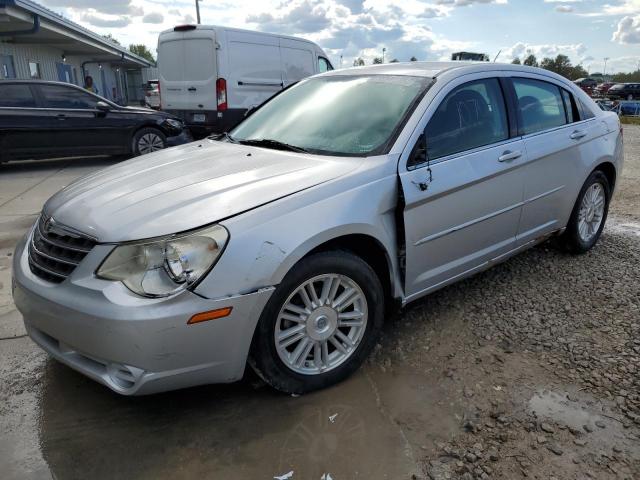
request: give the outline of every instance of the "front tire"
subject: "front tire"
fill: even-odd
[[[138,130],[133,137],[132,148],[134,156],[145,155],[143,154],[151,153],[166,148],[166,136],[159,130],[155,128],[143,128]]]
[[[374,346],[383,323],[384,295],[379,278],[368,264],[352,253],[341,251],[333,251],[314,254],[302,260],[288,273],[273,294],[262,313],[253,340],[249,361],[254,370],[269,384],[276,389],[291,394],[301,394],[326,387],[344,380],[360,366]]]
[[[579,254],[589,251],[595,244],[599,238],[606,222],[611,194],[611,189],[608,179],[602,171],[596,170],[586,180],[578,196],[565,232],[560,238],[561,245],[569,252]]]

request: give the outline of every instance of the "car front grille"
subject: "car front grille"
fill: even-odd
[[[34,229],[29,245],[28,258],[31,271],[40,278],[53,283],[60,283],[68,277],[95,245],[96,241],[81,234],[59,225],[53,219],[41,216]]]

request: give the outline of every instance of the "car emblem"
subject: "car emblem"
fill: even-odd
[[[51,217],[50,217],[46,219],[43,225],[43,226],[45,233],[49,233],[54,229],[55,225],[55,220]]]

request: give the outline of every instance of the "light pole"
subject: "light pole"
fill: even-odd
[[[606,81],[606,68],[607,62],[609,59],[609,57],[605,57],[604,60],[604,64],[603,77]]]
[[[199,5],[199,1],[201,0],[195,0],[196,11],[197,17],[197,24],[201,24],[201,19]]]
[[[384,46],[382,49],[382,63],[384,63],[384,60],[386,49]]]

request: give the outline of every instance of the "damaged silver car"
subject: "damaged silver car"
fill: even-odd
[[[13,295],[31,338],[55,358],[123,395],[145,394],[195,385],[239,380],[248,364],[275,389],[291,393],[304,393],[336,383],[355,371],[374,347],[388,311],[480,271],[554,235],[565,249],[578,254],[593,248],[605,224],[609,202],[622,166],[622,131],[616,115],[599,109],[576,85],[551,72],[528,67],[483,63],[414,63],[336,70],[301,81],[256,109],[228,134],[157,152],[107,168],[75,181],[48,200],[38,221],[19,244],[14,257]]]

